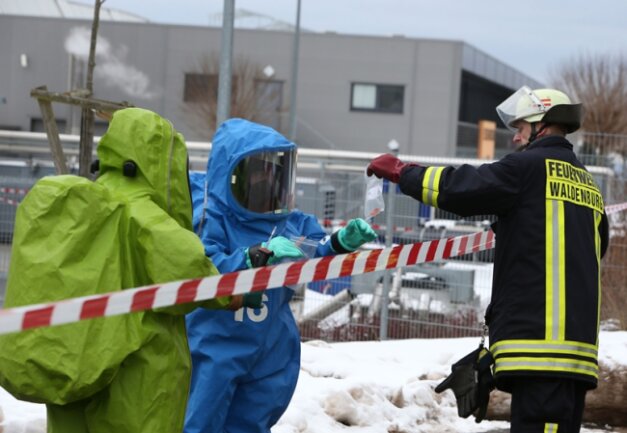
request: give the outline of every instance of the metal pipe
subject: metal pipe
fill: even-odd
[[[234,17],[234,4],[235,0],[224,0],[223,21],[221,47],[219,73],[218,94],[216,120],[216,128],[223,122],[230,117],[232,62],[233,39]]]
[[[388,327],[388,310],[390,287],[392,283],[393,274],[393,270],[386,270],[383,279],[383,288],[381,296],[380,332],[380,340],[386,340]],[[393,242],[393,238],[394,230],[393,221],[396,190],[397,184],[388,181],[387,205],[385,210],[386,216],[386,236],[385,243],[386,247],[390,247]],[[388,143],[388,147],[391,153],[398,158],[399,148],[398,142],[393,140]]]
[[[301,0],[297,0],[297,6],[296,23],[293,46],[292,69],[290,88],[289,136],[290,140],[294,141],[296,136],[296,119],[297,87],[298,75],[299,53],[300,29],[300,22]]]
[[[344,164],[330,164],[326,167],[329,171],[338,170],[347,170],[351,161],[363,163],[363,167],[355,164],[356,170],[364,171],[366,165],[381,153],[303,148],[299,147],[298,152],[300,158],[313,158],[334,160],[340,158],[348,161]],[[13,146],[12,151],[19,152],[21,144],[15,143],[23,140],[25,146],[29,146],[28,152],[35,152],[37,147],[41,147],[41,152],[35,153],[49,153],[46,133],[6,130],[0,130],[0,147],[4,148],[7,144]],[[466,158],[440,157],[409,155],[400,154],[399,158],[404,161],[415,162],[425,165],[432,165],[445,166],[449,165],[458,166],[464,164],[476,166],[491,162],[491,161]],[[205,154],[211,150],[211,142],[186,141],[187,148],[192,152],[197,151]],[[611,168],[599,166],[585,166],[590,173],[608,176],[613,178],[615,174]],[[79,136],[70,134],[59,134],[60,140],[65,144],[79,143]],[[99,142],[100,136],[94,136],[94,143]],[[307,168],[314,168],[312,165]]]

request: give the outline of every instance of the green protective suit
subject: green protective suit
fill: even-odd
[[[6,296],[5,307],[14,307],[92,294],[111,292],[156,283],[213,275],[218,273],[204,253],[203,245],[192,231],[192,210],[188,179],[187,154],[183,139],[165,119],[147,110],[131,108],[117,111],[99,145],[100,175],[95,182],[75,176],[55,176],[44,178],[35,185],[18,208]],[[20,399],[47,404],[48,433],[173,433],[182,432],[190,378],[191,363],[186,339],[184,315],[200,304],[178,306],[96,319],[0,336],[0,385]],[[227,297],[203,302],[200,306],[208,308],[225,308],[231,298]],[[136,176],[123,175],[123,164],[128,161],[135,162]]]

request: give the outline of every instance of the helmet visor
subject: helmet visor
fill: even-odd
[[[231,189],[233,197],[243,207],[253,212],[262,213],[272,213],[276,214],[287,213],[293,209],[295,183],[296,149],[286,151],[272,152],[263,152],[247,156],[238,163],[231,176]]]
[[[529,87],[523,86],[504,101],[496,108],[497,113],[505,126],[512,131],[516,131],[515,123],[519,120],[524,120],[531,123],[540,121],[548,109],[543,102]]]

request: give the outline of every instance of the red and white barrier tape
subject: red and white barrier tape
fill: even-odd
[[[493,231],[483,231],[475,234],[341,255],[318,258],[241,271],[199,279],[186,280],[147,286],[99,295],[93,295],[69,299],[53,303],[32,305],[0,310],[0,335],[40,327],[46,327],[95,318],[124,314],[138,311],[164,307],[273,288],[361,274],[434,261],[494,248],[495,239]]]
[[[355,275],[429,262],[494,248],[495,240],[493,231],[482,231],[474,234],[368,251],[319,258],[247,270],[200,279],[186,280],[147,286],[99,295],[93,295],[69,299],[54,303],[40,304],[0,310],[0,335],[34,328],[51,326],[163,307],[211,299],[222,296],[235,295],[272,288]],[[608,215],[627,209],[627,202],[606,207]]]
[[[18,206],[20,202],[16,200],[15,200],[0,196],[0,203],[4,203],[15,206]]]
[[[605,207],[606,214],[609,215],[622,211],[627,209],[627,202],[624,202],[624,203],[609,205]]]
[[[29,189],[24,188],[4,187],[0,187],[0,193],[12,195],[19,195],[23,196],[28,193]],[[0,196],[0,203],[5,203],[13,206],[17,206],[20,204],[20,200],[16,200],[11,198]]]
[[[28,193],[29,189],[22,188],[4,187],[0,187],[0,193],[10,194],[19,195],[25,195]]]

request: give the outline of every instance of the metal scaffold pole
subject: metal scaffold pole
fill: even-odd
[[[390,289],[392,282],[393,270],[386,270],[383,280],[383,288],[381,296],[380,332],[380,340],[386,340],[388,332],[388,306]],[[396,191],[396,184],[388,181],[388,199],[386,207],[386,234],[385,243],[386,247],[390,247],[393,243],[393,233],[394,235],[393,219]],[[388,148],[393,155],[398,157],[399,151],[399,143],[395,140],[391,140],[388,144]]]
[[[216,120],[216,126],[218,126],[230,117],[231,89],[232,61],[233,38],[234,18],[234,6],[235,0],[224,0],[223,22],[221,46],[219,74],[218,93]]]
[[[299,58],[300,23],[301,5],[301,0],[297,0],[297,8],[296,23],[293,47],[292,70],[290,88],[290,100],[289,123],[289,136],[290,140],[295,140],[296,136],[296,115],[297,93],[298,70]]]

